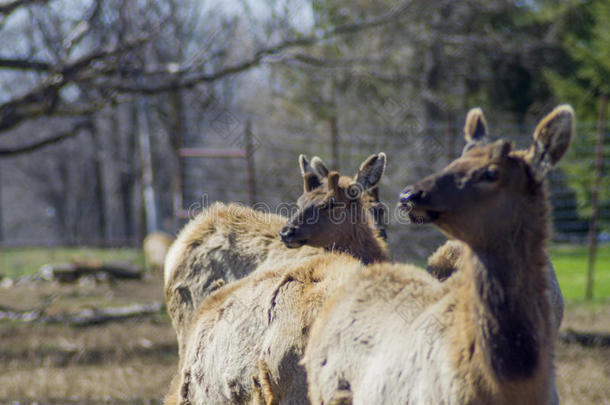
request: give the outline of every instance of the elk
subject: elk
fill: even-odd
[[[310,398],[313,404],[345,403],[364,404],[402,403],[415,404],[557,404],[553,370],[554,335],[549,294],[549,268],[545,248],[549,225],[549,205],[544,179],[547,171],[560,160],[568,148],[573,130],[573,109],[564,105],[556,108],[537,125],[532,145],[527,150],[513,150],[512,143],[502,140],[487,144],[485,120],[480,109],[472,109],[467,116],[465,132],[468,143],[462,155],[439,173],[427,177],[402,192],[399,202],[413,222],[432,223],[465,245],[456,273],[443,283],[408,266],[372,265],[355,274],[324,306],[312,327],[304,358],[307,371]]]
[[[143,249],[145,264],[146,268],[153,274],[163,274],[163,269],[164,261],[170,246],[174,240],[173,236],[161,231],[155,231],[147,235],[143,241]]]
[[[286,227],[288,219],[282,216],[262,212],[234,204],[226,205],[217,203],[200,213],[185,226],[168,252],[165,264],[165,295],[168,311],[178,338],[179,352],[183,351],[186,331],[194,312],[204,298],[223,285],[241,279],[255,270],[277,265],[287,260],[300,260],[318,253],[323,249],[347,252],[367,261],[384,260],[387,256],[385,244],[380,234],[384,229],[383,224],[369,221],[370,215],[363,216],[368,222],[362,222],[360,227],[346,228],[347,220],[342,224],[334,224],[329,216],[330,209],[323,200],[328,191],[329,171],[321,159],[314,157],[310,163],[303,154],[299,158],[299,164],[304,183],[304,194],[299,199],[299,209]],[[377,191],[379,182],[385,169],[386,157],[383,152],[371,156],[363,162],[354,178],[333,174],[332,178],[344,185],[352,184],[351,192],[360,192],[347,202],[352,204],[357,200],[358,207],[364,207],[372,212],[372,216],[383,219],[383,205],[379,203]],[[366,232],[357,231],[366,226]]]
[[[361,270],[365,263],[384,262],[387,258],[385,245],[374,226],[371,212],[365,205],[364,193],[376,186],[383,172],[386,156],[379,154],[368,159],[354,179],[343,177],[336,172],[329,172],[325,180],[308,174],[304,176],[304,195],[298,200],[298,211],[282,229],[281,236],[287,245],[296,247],[306,243],[324,247],[334,240],[331,251],[318,250],[316,254],[305,258],[292,255],[288,260],[276,261],[274,266],[258,269],[250,275],[215,292],[200,304],[186,339],[184,354],[181,359],[180,375],[174,380],[165,404],[183,403],[202,404],[273,402],[277,400],[293,404],[307,403],[305,369],[299,364],[306,342],[309,328],[318,310],[338,285],[343,284],[348,275]],[[329,237],[326,233],[336,234]]]

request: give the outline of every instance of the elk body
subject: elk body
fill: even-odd
[[[166,403],[214,404],[235,403],[275,403],[308,404],[305,370],[299,363],[307,340],[309,328],[322,304],[350,274],[361,271],[365,263],[383,262],[387,259],[385,244],[379,236],[364,198],[366,191],[376,186],[381,176],[383,164],[378,158],[363,165],[354,180],[331,171],[325,179],[306,174],[304,178],[305,192],[297,203],[298,211],[287,223],[280,235],[289,246],[301,246],[304,241],[315,246],[325,246],[333,239],[324,229],[337,228],[337,233],[348,243],[342,248],[335,244],[332,252],[320,252],[305,258],[292,255],[289,260],[277,261],[273,267],[259,268],[252,274],[219,290],[202,302],[192,323],[182,360],[180,374],[166,399]]]
[[[170,246],[174,240],[173,236],[164,232],[156,231],[147,235],[143,241],[143,250],[146,268],[153,274],[163,274],[163,269],[165,258],[170,247]]]
[[[223,285],[243,278],[255,270],[260,271],[270,267],[277,267],[287,261],[298,261],[326,250],[345,252],[365,261],[371,261],[376,257],[386,257],[385,242],[373,234],[374,244],[363,245],[364,238],[371,232],[355,234],[359,229],[346,228],[349,218],[341,223],[332,221],[325,206],[318,205],[320,194],[325,195],[324,189],[328,189],[328,170],[322,161],[315,156],[310,163],[302,154],[299,163],[304,182],[304,195],[299,200],[300,208],[292,220],[278,215],[264,213],[235,204],[215,204],[198,215],[185,226],[170,249],[165,262],[165,295],[168,311],[177,334],[180,354],[183,350],[186,330],[190,324],[192,315],[203,299]],[[378,182],[385,168],[385,153],[370,156],[361,166],[354,179],[344,176],[337,177],[342,184],[357,184],[363,192],[356,198],[365,209],[370,211],[372,217],[383,221],[384,209],[378,198]],[[367,223],[377,235],[384,232],[382,223]],[[366,189],[362,185],[372,176],[376,179],[368,183]],[[371,251],[372,247],[381,246],[381,250]]]
[[[548,198],[543,181],[546,173],[565,153],[571,140],[573,112],[569,106],[559,106],[537,125],[532,146],[526,150],[514,150],[508,141],[485,144],[486,125],[480,109],[472,110],[468,115],[465,130],[469,143],[462,156],[439,173],[428,177],[403,192],[400,199],[414,222],[431,223],[464,244],[463,256],[458,260],[459,270],[443,283],[408,266],[382,264],[369,266],[349,279],[326,304],[312,327],[305,357],[310,397],[314,404],[346,403],[361,404],[548,404],[557,402],[553,372],[554,330],[551,312],[548,259],[545,251],[549,222]]]

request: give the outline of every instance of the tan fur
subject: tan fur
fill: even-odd
[[[143,241],[143,249],[145,262],[146,266],[150,273],[155,274],[163,274],[163,267],[166,256],[170,246],[175,239],[173,236],[161,231],[156,231],[147,235]]]
[[[558,404],[552,364],[555,332],[550,309],[548,260],[545,250],[549,223],[547,193],[538,175],[548,172],[547,155],[554,165],[566,151],[572,129],[572,110],[568,107],[558,107],[538,127],[534,135],[536,153],[512,152],[509,144],[501,141],[485,146],[482,141],[484,125],[468,122],[465,130],[479,132],[462,156],[438,174],[428,177],[403,193],[400,202],[410,209],[409,217],[416,222],[433,222],[448,234],[465,243],[458,271],[442,284],[407,269],[385,265],[372,266],[351,278],[327,303],[313,325],[305,356],[311,402],[325,405],[340,396],[355,404],[386,403],[431,404]],[[475,111],[468,116],[484,123],[483,116]],[[544,145],[539,142],[541,136],[545,138]]]
[[[318,249],[306,247],[296,250],[287,249],[277,236],[287,219],[277,215],[262,213],[240,205],[216,203],[189,222],[179,234],[168,255],[166,265],[165,293],[167,308],[178,336],[179,346],[182,353],[185,331],[191,320],[192,313],[203,299],[218,288],[244,277],[258,267],[294,259],[303,258],[317,253]]]
[[[171,387],[179,394],[167,394],[171,398],[185,394],[179,400],[194,404],[243,403],[275,404],[284,403],[307,403],[304,369],[299,362],[306,344],[309,328],[326,299],[353,274],[362,268],[362,264],[351,256],[337,253],[321,253],[299,261],[288,261],[274,269],[254,273],[212,294],[199,308],[189,336],[180,375],[183,382],[180,387]]]
[[[461,267],[460,259],[463,257],[465,249],[464,245],[458,241],[449,240],[438,248],[427,260],[427,271],[436,278],[443,281],[450,277],[457,269]]]
[[[253,376],[253,386],[255,402],[258,403],[268,405],[277,405],[279,402],[272,389],[271,380],[271,374],[267,364],[262,358],[259,362],[257,375]]]

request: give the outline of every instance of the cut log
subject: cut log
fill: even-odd
[[[159,302],[148,304],[135,304],[123,307],[107,308],[94,308],[86,309],[74,314],[61,314],[45,317],[41,317],[42,321],[46,323],[58,323],[67,324],[73,326],[87,326],[96,325],[109,322],[114,322],[143,317],[158,314],[164,311],[164,305]]]
[[[154,302],[149,304],[135,304],[123,307],[107,308],[90,308],[74,313],[65,313],[53,315],[44,315],[44,308],[24,311],[17,310],[4,307],[0,307],[0,321],[5,320],[9,320],[25,322],[37,322],[53,324],[64,324],[72,326],[86,326],[97,325],[109,322],[114,322],[160,314],[165,311],[165,307],[163,303],[159,302]]]
[[[79,278],[84,276],[105,274],[112,278],[121,279],[141,279],[143,275],[142,268],[126,262],[112,262],[90,261],[75,261],[70,263],[48,264],[43,266],[40,271],[41,277],[50,280],[56,280],[62,282],[74,282]]]
[[[598,333],[580,332],[572,330],[568,330],[565,332],[560,334],[560,339],[563,343],[572,344],[576,343],[577,344],[588,347],[610,347],[610,334],[602,333]]]

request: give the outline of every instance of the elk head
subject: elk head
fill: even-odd
[[[562,157],[568,148],[573,130],[573,109],[569,106],[563,105],[556,108],[538,124],[533,135],[533,144],[527,150],[513,150],[513,145],[509,141],[501,140],[492,143],[487,140],[487,125],[481,109],[475,108],[468,113],[464,130],[467,143],[461,156],[440,172],[427,177],[415,184],[404,189],[400,196],[400,206],[407,211],[411,221],[418,223],[433,222],[445,232],[472,245],[488,242],[490,237],[499,239],[517,226],[530,226],[535,217],[528,217],[530,212],[547,212],[535,209],[537,204],[546,203],[546,198],[539,198],[544,192],[543,181],[546,174]]]
[[[297,211],[290,219],[280,232],[281,239],[287,246],[292,248],[307,245],[331,249],[335,248],[340,249],[352,241],[356,228],[369,227],[375,227],[370,213],[371,203],[379,203],[378,195],[375,191],[385,169],[386,157],[384,152],[371,156],[363,163],[354,178],[339,175],[337,171],[329,171],[319,158],[312,158],[311,165],[303,154],[298,158],[304,183],[304,191],[297,201]]]

